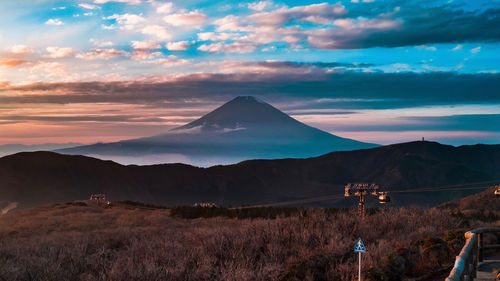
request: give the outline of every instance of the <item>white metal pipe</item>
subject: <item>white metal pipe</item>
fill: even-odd
[[[358,281],[361,281],[361,252],[357,253],[359,254],[359,268],[358,277]]]

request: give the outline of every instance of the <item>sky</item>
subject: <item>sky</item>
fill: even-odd
[[[198,118],[236,96],[254,95],[301,121],[339,136],[380,144],[426,139],[454,145],[500,142],[500,0],[396,1],[368,0],[330,1],[226,1],[96,0],[78,1],[21,0],[17,1],[0,1],[0,144],[83,143],[107,142],[159,134]]]

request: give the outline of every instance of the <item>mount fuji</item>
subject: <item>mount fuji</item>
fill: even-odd
[[[267,103],[251,96],[239,96],[200,118],[183,126],[172,129],[166,133],[150,137],[120,141],[111,143],[101,143],[58,150],[56,152],[67,154],[80,154],[114,161],[124,164],[154,164],[180,162],[200,166],[235,163],[245,160],[254,159],[302,158],[322,155],[329,152],[372,148],[378,145],[340,137],[312,127],[298,121]]]

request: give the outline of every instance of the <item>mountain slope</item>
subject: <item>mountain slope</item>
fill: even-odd
[[[459,212],[467,214],[474,214],[481,213],[485,215],[489,215],[491,213],[495,214],[500,217],[500,199],[494,196],[494,192],[497,188],[493,186],[479,193],[442,204],[438,207],[441,208],[450,209],[456,212]]]
[[[155,161],[140,161],[149,164],[160,163],[181,162],[203,166],[224,163],[235,163],[243,160],[259,158],[268,159],[317,156],[332,151],[351,150],[376,147],[376,145],[339,137],[304,124],[294,119],[270,105],[253,97],[246,96],[235,98],[199,119],[180,127],[171,130],[165,134],[150,137],[103,144],[98,144],[59,150],[57,152],[68,154],[79,154],[95,156],[100,158],[120,161],[119,157],[154,157]]]
[[[482,145],[454,147],[431,142],[412,142],[364,150],[335,152],[318,157],[304,159],[252,160],[233,165],[202,168],[181,164],[169,164],[149,166],[123,166],[117,163],[80,156],[61,155],[49,152],[22,153],[0,158],[0,198],[5,201],[18,202],[25,206],[54,202],[63,202],[87,198],[92,193],[105,193],[113,200],[133,200],[162,205],[192,204],[196,202],[215,202],[226,205],[255,204],[283,201],[334,194],[343,194],[343,186],[349,182],[375,182],[391,191],[412,188],[419,188],[496,180],[500,179],[500,145]],[[403,204],[435,204],[466,195],[471,192],[450,192],[413,194],[409,197],[398,199]]]

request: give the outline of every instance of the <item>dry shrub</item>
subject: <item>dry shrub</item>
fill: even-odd
[[[0,280],[86,280],[90,281],[107,280],[239,280],[354,280],[357,275],[357,255],[352,252],[357,237],[362,237],[368,251],[363,256],[364,272],[370,280],[394,280],[423,271],[432,269],[419,262],[428,258],[451,264],[454,257],[451,251],[443,257],[441,250],[461,247],[458,234],[446,234],[448,230],[460,228],[461,218],[451,217],[446,210],[398,209],[388,209],[375,212],[362,221],[351,211],[334,212],[329,210],[315,209],[294,213],[287,217],[279,216],[275,219],[240,219],[222,217],[185,219],[171,217],[168,209],[129,209],[121,207],[106,209],[89,206],[59,205],[19,211],[0,217]]]

